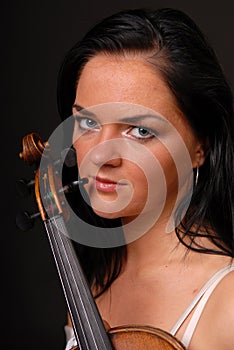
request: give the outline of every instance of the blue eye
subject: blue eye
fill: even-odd
[[[90,118],[82,117],[76,117],[76,119],[79,125],[79,128],[82,130],[89,130],[96,129],[100,127],[98,123],[94,120]]]
[[[143,128],[139,128],[139,134],[143,137],[150,135],[150,134],[149,130]]]
[[[153,132],[153,130],[147,128],[134,126],[135,127],[131,127],[130,130],[128,130],[127,134],[138,139],[143,139],[141,140],[150,139],[154,137],[155,137],[155,132]]]

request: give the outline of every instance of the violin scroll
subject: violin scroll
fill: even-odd
[[[49,149],[49,145],[48,142],[44,142],[40,136],[36,133],[32,133],[25,136],[24,137],[22,141],[23,148],[22,152],[19,153],[20,158],[30,165],[40,162],[40,160],[45,149]]]
[[[22,151],[19,155],[20,158],[30,165],[35,164],[37,168],[35,172],[35,176],[33,180],[28,181],[24,179],[17,180],[17,193],[22,197],[26,196],[34,193],[39,211],[32,214],[26,211],[19,212],[16,217],[16,225],[21,231],[26,231],[32,228],[36,218],[41,216],[43,221],[57,213],[62,213],[68,220],[69,216],[69,212],[66,207],[63,207],[64,199],[64,195],[68,193],[77,191],[79,187],[84,185],[89,181],[86,178],[73,181],[67,184],[62,184],[61,173],[61,167],[63,164],[68,167],[73,167],[76,163],[76,157],[74,149],[65,149],[62,151],[59,159],[53,159],[51,152],[49,143],[43,141],[39,134],[34,132],[23,137],[22,144]],[[40,162],[43,156],[47,161],[40,170]]]

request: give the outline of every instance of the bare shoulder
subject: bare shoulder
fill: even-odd
[[[218,284],[210,296],[195,330],[189,349],[194,350],[194,349],[205,350],[209,349],[216,350],[234,350],[234,277],[234,271],[230,271]]]
[[[214,301],[218,302],[219,300],[218,307],[219,315],[223,322],[226,320],[226,323],[232,320],[234,323],[234,270],[228,273],[223,279],[214,292]]]
[[[216,288],[213,293],[211,297],[207,306],[207,315],[210,321],[210,327],[212,330],[213,336],[215,337],[218,350],[219,349],[228,350],[234,349],[234,285],[234,271],[230,271],[223,279]]]

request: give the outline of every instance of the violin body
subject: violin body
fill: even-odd
[[[114,350],[163,350],[186,350],[183,344],[177,339],[169,333],[158,328],[148,326],[134,325],[127,325],[125,326],[120,326],[111,328],[107,331]],[[77,345],[70,350],[78,350]]]
[[[157,328],[146,326],[129,325],[125,327],[123,326],[111,328],[108,333],[109,335],[114,349],[121,350],[138,350],[142,349],[163,350],[186,350],[182,343],[169,333]]]

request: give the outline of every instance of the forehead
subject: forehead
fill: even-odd
[[[125,57],[121,56],[100,54],[91,58],[84,67],[79,79],[77,86],[75,103],[86,108],[96,105],[114,102],[120,102],[137,104],[149,108],[162,115],[173,123],[174,120],[183,115],[177,104],[177,101],[156,67],[149,63],[146,58],[138,56],[129,56]]]
[[[144,99],[149,98],[153,94],[163,95],[174,100],[173,96],[167,85],[154,67],[148,63],[147,63],[145,59],[140,57],[134,57],[110,56],[102,54],[94,57],[85,65],[79,80],[78,82],[77,93],[81,94],[84,89],[88,88],[100,98],[107,99],[101,102],[137,102],[135,101],[128,101],[125,99]],[[102,90],[95,90],[98,86]]]

